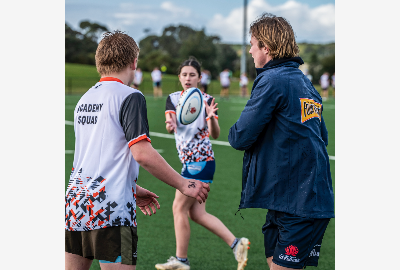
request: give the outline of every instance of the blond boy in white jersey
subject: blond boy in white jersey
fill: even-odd
[[[101,76],[100,81],[83,95],[74,112],[74,125],[76,140],[73,168],[65,199],[65,270],[89,269],[94,258],[98,260],[102,269],[121,269],[132,270],[136,269],[137,251],[136,204],[145,215],[155,213],[159,205],[157,195],[137,185],[139,165],[157,178],[180,191],[184,195],[194,198],[201,204],[207,200],[209,185],[193,179],[185,179],[172,169],[151,145],[147,116],[146,101],[141,92],[130,87],[133,81],[139,52],[136,42],[128,35],[116,31],[112,33],[106,33],[98,46],[96,53],[96,67]]]

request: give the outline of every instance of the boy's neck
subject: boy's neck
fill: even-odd
[[[106,75],[101,75],[101,78],[106,77],[111,77],[116,78],[122,81],[124,85],[131,86],[129,85],[133,82],[134,74],[134,70],[132,70],[129,66],[118,72],[110,73]]]

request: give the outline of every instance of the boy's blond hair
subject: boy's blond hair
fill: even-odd
[[[255,37],[258,41],[258,47],[261,48],[267,46],[270,51],[270,55],[273,59],[278,58],[289,57],[293,57],[298,56],[299,52],[299,48],[295,40],[295,35],[291,26],[289,22],[285,19],[281,17],[276,17],[274,14],[264,13],[251,24],[249,31],[250,35]]]
[[[117,31],[105,33],[97,48],[95,58],[96,66],[98,73],[102,76],[118,72],[122,70],[130,64],[134,62],[134,59],[138,57],[139,49],[136,43],[133,38],[127,35],[122,32],[117,30]]]

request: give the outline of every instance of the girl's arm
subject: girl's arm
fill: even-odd
[[[166,119],[165,124],[166,122],[166,128],[167,132],[171,134],[175,132],[176,134],[176,126],[177,128],[176,121],[176,115],[173,113],[166,113],[165,115]]]
[[[220,133],[220,129],[218,121],[218,117],[215,113],[218,109],[217,107],[218,103],[214,103],[215,99],[214,97],[210,105],[205,101],[204,102],[206,110],[206,114],[207,114],[206,118],[208,127],[210,134],[213,139],[217,139],[219,137]]]

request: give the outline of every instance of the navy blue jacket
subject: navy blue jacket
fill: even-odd
[[[241,199],[239,208],[261,208],[280,211],[301,216],[316,218],[334,218],[334,205],[332,183],[328,154],[326,148],[328,144],[328,133],[322,115],[322,99],[310,81],[298,68],[304,61],[299,57],[270,60],[263,68],[257,68],[257,76],[254,82],[250,98],[236,123],[230,128],[228,140],[232,147],[238,150],[244,150]]]

